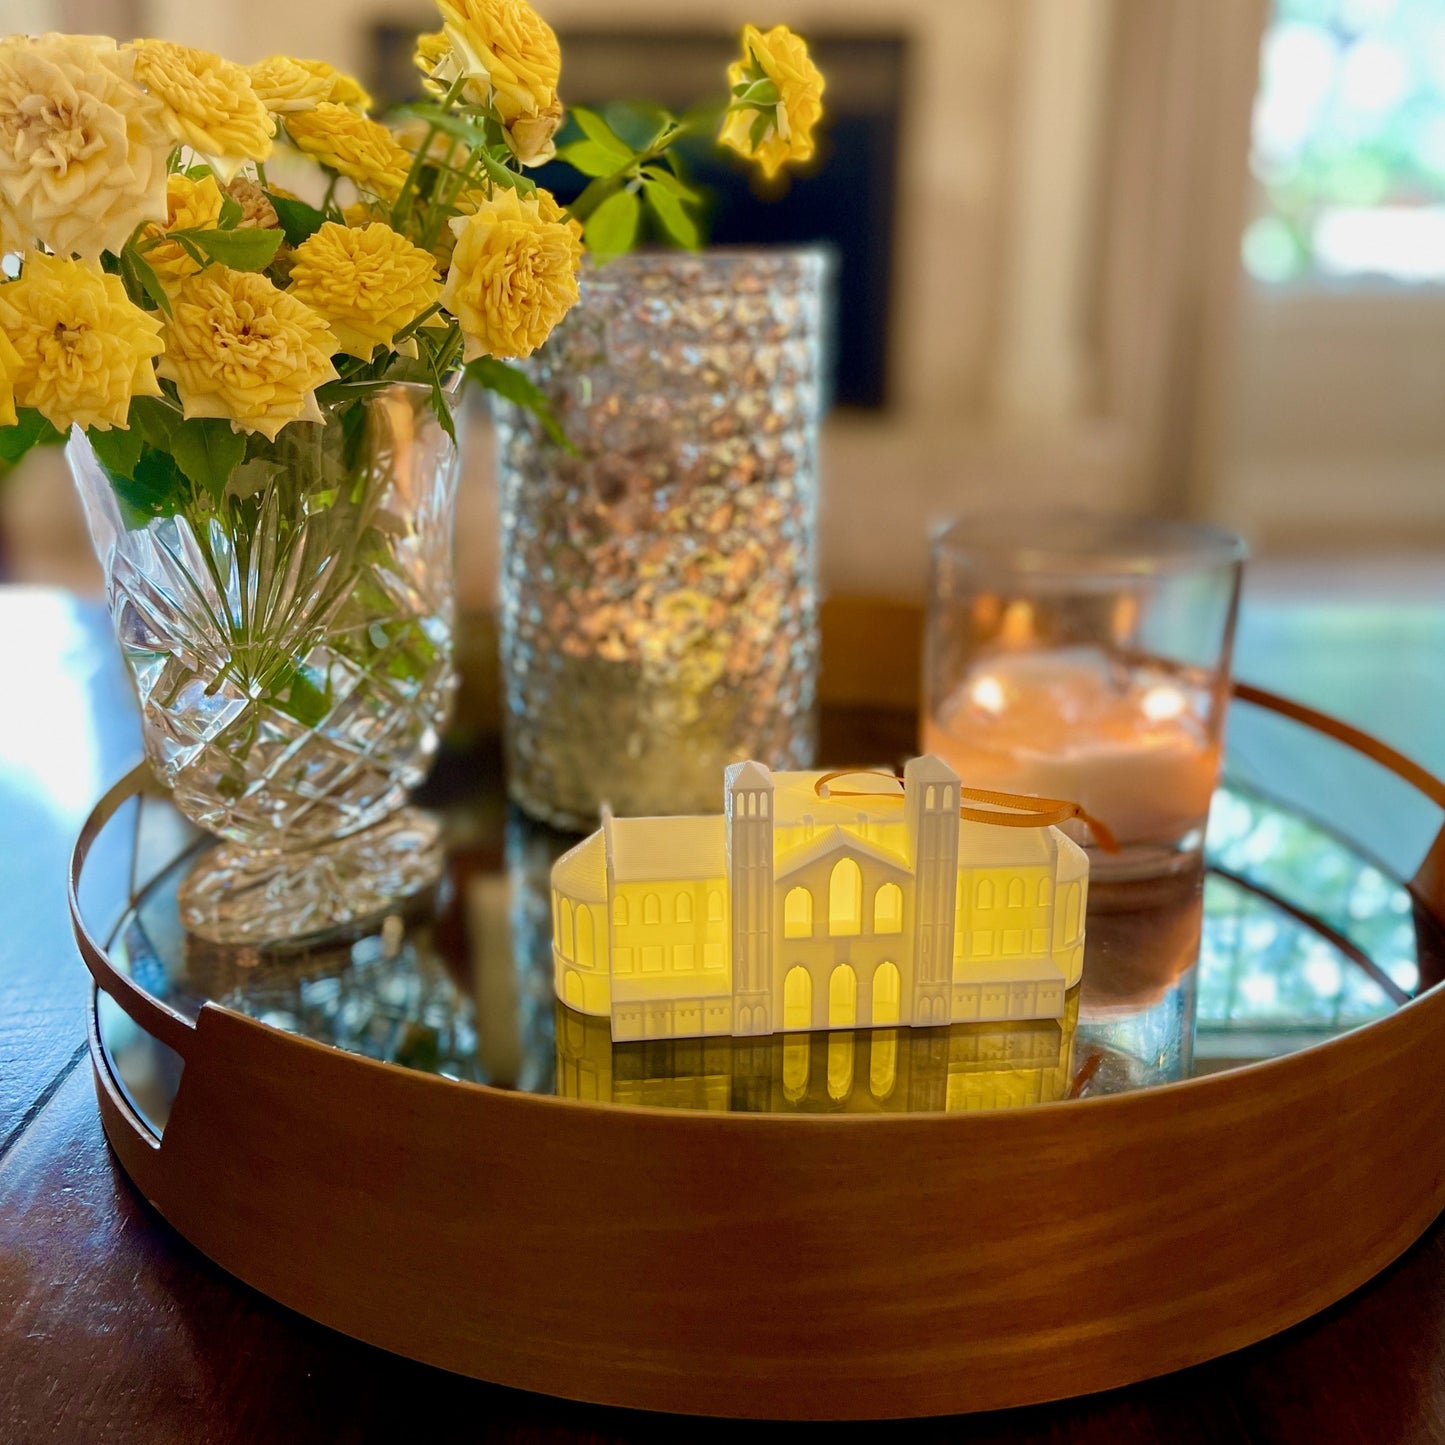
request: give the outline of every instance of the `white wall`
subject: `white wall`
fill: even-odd
[[[1279,289],[1251,286],[1244,294],[1230,448],[1210,509],[1233,518],[1264,545],[1341,547],[1445,544],[1445,288],[1366,285],[1351,289]]]

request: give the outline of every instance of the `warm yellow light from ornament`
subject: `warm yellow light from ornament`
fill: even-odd
[[[573,1010],[609,1018],[613,1041],[686,1037],[1059,1017],[1081,971],[1088,862],[1081,848],[1047,823],[993,824],[996,813],[965,808],[959,775],[934,756],[910,761],[903,779],[873,774],[774,773],[754,762],[727,769],[722,816],[605,818],[603,829],[559,859],[553,870],[554,983],[558,996]],[[807,1068],[801,1053],[784,1073],[804,1088]],[[833,1084],[852,1075],[838,1056]]]

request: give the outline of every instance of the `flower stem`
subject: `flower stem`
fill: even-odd
[[[434,122],[430,122],[426,134],[415,155],[393,209],[391,222],[394,229],[400,230],[410,215],[418,182],[432,143],[441,128]],[[450,110],[466,85],[467,77],[463,74],[454,80],[440,103],[440,108],[444,111]]]

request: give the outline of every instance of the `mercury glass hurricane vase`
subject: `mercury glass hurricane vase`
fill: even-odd
[[[632,254],[584,271],[581,299],[527,368],[548,400],[572,450],[557,443],[531,413],[503,403],[498,408],[502,567],[501,631],[509,792],[526,811],[563,827],[591,827],[603,802],[622,814],[659,814],[716,810],[724,765],[748,756],[780,769],[806,766],[813,760],[818,649],[816,563],[817,468],[828,258],[819,250],[723,250]]]
[[[139,480],[111,477],[78,431],[67,451],[106,578],[114,629],[139,697],[146,755],[182,813],[224,842],[202,854],[182,889],[182,917],[188,929],[218,942],[259,943],[312,934],[366,917],[435,877],[441,858],[435,824],[403,804],[430,766],[455,688],[453,528],[458,460],[455,446],[437,421],[428,387],[403,383],[386,387],[327,415],[326,424],[292,423],[271,443],[255,435],[220,495],[208,495],[163,465]]]

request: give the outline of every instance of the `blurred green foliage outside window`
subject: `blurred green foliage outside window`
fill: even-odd
[[[1258,183],[1258,203],[1242,242],[1246,270],[1262,284],[1347,284],[1370,278],[1402,283],[1445,283],[1445,4],[1440,0],[1277,0],[1265,39],[1253,122],[1252,167]]]

